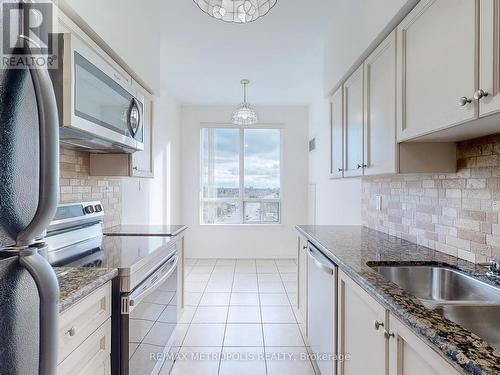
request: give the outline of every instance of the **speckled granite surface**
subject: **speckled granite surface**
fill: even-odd
[[[119,225],[104,229],[104,234],[110,236],[163,236],[167,237],[179,235],[179,234],[187,229],[187,225],[167,225],[163,226],[159,225]]]
[[[55,270],[59,282],[60,292],[60,311],[61,313],[66,310],[74,304],[94,291],[119,274],[118,273],[117,269],[91,268],[73,268],[57,267],[53,269]]]
[[[362,226],[297,226],[298,230],[323,251],[345,272],[430,345],[437,352],[447,359],[456,369],[465,374],[486,375],[500,374],[500,350],[492,347],[482,339],[424,306],[422,302],[387,280],[368,266],[369,262],[399,263],[412,262],[432,262],[449,265],[478,277],[490,283],[496,283],[485,277],[485,268],[456,258]]]

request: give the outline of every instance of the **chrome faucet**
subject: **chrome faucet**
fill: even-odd
[[[479,265],[484,266],[488,268],[488,272],[485,274],[489,277],[500,279],[500,262],[499,262],[495,260],[491,260],[490,262],[486,263],[479,263]]]

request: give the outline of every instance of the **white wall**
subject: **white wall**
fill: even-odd
[[[262,123],[280,123],[284,125],[282,132],[283,157],[282,170],[282,224],[273,226],[202,226],[199,219],[200,159],[200,131],[201,123],[227,123],[234,106],[183,106],[181,119],[182,169],[181,173],[182,199],[182,222],[189,226],[186,236],[186,252],[189,257],[261,258],[284,257],[295,257],[297,240],[294,225],[303,223],[307,220],[308,132],[308,108],[300,106],[278,107],[257,107]]]
[[[153,147],[154,179],[134,178],[124,178],[122,184],[122,224],[181,224],[180,204],[180,104],[163,91],[160,96],[155,99],[153,117]]]

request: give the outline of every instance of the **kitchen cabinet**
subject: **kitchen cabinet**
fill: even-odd
[[[392,32],[364,62],[364,115],[364,175],[371,175],[393,173],[397,173],[397,160],[396,123],[396,33]]]
[[[397,28],[397,72],[397,97],[398,141],[408,140],[473,120],[477,113],[477,101],[473,99],[476,83],[475,75],[477,70],[476,48],[477,44],[477,21],[476,2],[469,0],[422,0],[409,14]]]
[[[339,354],[349,354],[349,360],[338,362],[338,371],[339,375],[361,374],[366,373],[366,369],[370,369],[370,374],[379,375],[418,375],[422,374],[431,375],[459,375],[458,371],[401,322],[381,304],[367,293],[345,273],[339,270],[339,299],[338,303],[339,349]]]
[[[475,94],[475,99],[479,101],[479,116],[485,116],[500,111],[500,0],[481,0],[480,5],[479,26],[480,24],[479,75],[479,87]]]
[[[341,86],[331,98],[331,118],[330,141],[331,152],[330,155],[331,159],[330,164],[330,175],[334,178],[343,177],[343,173],[344,167],[343,162],[344,158],[343,155],[344,149],[343,145],[344,139],[344,130],[343,107],[343,89]]]
[[[136,88],[144,97],[143,122],[144,130],[144,150],[135,152],[130,154],[90,154],[90,176],[122,176],[131,177],[154,178],[153,151],[153,139],[152,135],[153,127],[153,111],[154,101],[152,95],[136,84]]]
[[[104,285],[62,313],[60,317],[59,332],[58,375],[86,374],[91,375],[97,374],[110,375],[111,337],[111,281]]]
[[[307,286],[307,278],[308,276],[307,271],[308,267],[307,262],[308,257],[307,254],[307,249],[308,243],[306,238],[300,235],[299,234],[297,241],[298,277],[297,299],[296,304],[297,308],[300,315],[300,319],[299,326],[304,336],[307,336]]]
[[[364,85],[363,79],[364,75],[363,66],[361,66],[346,81],[343,86],[343,97],[344,135],[344,162],[343,173],[345,177],[361,176],[363,172],[363,133],[364,123],[363,119],[364,97],[363,89]]]
[[[389,375],[419,375],[423,374],[430,375],[458,375],[458,372],[433,350],[429,347],[396,318],[391,314],[389,318],[389,324],[391,336],[389,342],[389,356],[390,360],[389,371]]]
[[[388,363],[387,352],[387,340],[384,336],[384,329],[387,325],[387,314],[385,309],[354,282],[351,278],[339,270],[338,297],[338,343],[339,353],[349,354],[349,360],[339,361],[338,374],[343,375],[357,375],[366,373],[366,369],[370,369],[370,375],[386,375]]]

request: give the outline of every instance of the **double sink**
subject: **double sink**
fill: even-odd
[[[394,266],[370,264],[370,267],[387,279],[414,296],[421,300],[426,307],[435,311],[447,319],[456,323],[474,333],[496,348],[500,349],[500,288],[489,284],[449,267],[429,265],[416,265]]]

